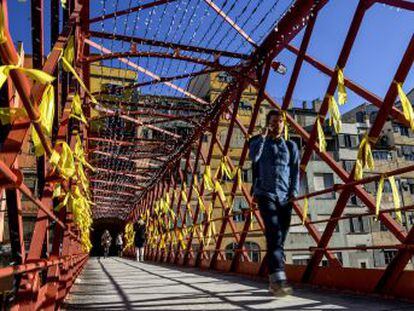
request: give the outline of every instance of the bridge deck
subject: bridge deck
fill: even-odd
[[[64,310],[215,310],[354,310],[374,311],[385,310],[414,310],[414,305],[403,302],[379,299],[375,297],[366,297],[304,287],[296,287],[294,295],[282,298],[274,298],[268,294],[266,283],[247,279],[232,275],[201,271],[197,269],[187,268],[178,269],[170,266],[161,266],[148,263],[140,263],[115,257],[104,259],[91,258],[83,272],[77,280],[70,293],[65,303]]]

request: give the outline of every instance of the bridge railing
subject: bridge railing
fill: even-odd
[[[82,129],[76,122],[70,120],[73,86],[66,73],[60,65],[60,59],[71,37],[77,31],[81,6],[75,1],[68,1],[68,7],[64,12],[64,27],[60,34],[55,31],[59,28],[59,5],[52,5],[51,14],[58,17],[53,26],[52,47],[47,59],[43,59],[43,19],[34,13],[32,17],[32,24],[35,31],[32,60],[37,72],[29,66],[25,67],[25,56],[22,47],[17,52],[9,32],[9,24],[13,21],[8,18],[7,1],[3,0],[0,5],[1,29],[0,58],[6,81],[1,89],[2,99],[0,106],[3,117],[0,126],[0,195],[2,202],[3,221],[7,224],[6,240],[1,243],[10,246],[10,261],[0,269],[0,281],[4,296],[2,308],[33,310],[54,310],[60,305],[88,259],[78,227],[75,223],[72,211],[60,206],[63,198],[56,194],[57,184],[61,185],[62,191],[67,191],[77,182],[72,179],[64,178],[61,167],[53,163],[53,159],[62,151],[60,142],[66,142],[73,148],[75,144],[74,134]],[[50,101],[49,109],[54,109],[55,113],[47,121],[54,129],[45,130],[45,112],[40,106],[46,100]],[[29,186],[25,169],[28,165],[37,172],[34,177],[38,187]],[[30,153],[29,134],[37,136],[36,150],[44,150],[36,157]],[[25,223],[29,213],[37,213],[32,227]],[[56,91],[49,92],[51,85]],[[26,206],[31,206],[31,212]]]

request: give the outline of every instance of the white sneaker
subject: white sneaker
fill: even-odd
[[[282,282],[270,283],[269,286],[269,292],[273,295],[279,297],[281,297],[293,294],[293,290],[291,286],[285,281],[280,281]]]

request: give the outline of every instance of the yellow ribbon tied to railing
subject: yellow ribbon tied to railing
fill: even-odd
[[[400,223],[402,223],[402,216],[400,208],[400,201],[398,189],[394,176],[389,176],[388,179],[390,183],[392,192],[394,208],[395,208],[395,212],[397,220]]]
[[[85,124],[87,124],[87,121],[85,116],[83,112],[81,100],[79,94],[75,94],[72,101],[71,106],[71,110],[70,117],[73,118],[74,118]]]
[[[214,184],[212,180],[211,173],[211,168],[208,164],[205,168],[205,170],[203,176],[204,183],[206,190],[211,191],[215,190],[214,189]]]
[[[24,74],[35,81],[36,81],[42,84],[49,84],[55,80],[55,78],[41,70],[20,67],[17,65],[2,65],[4,66],[0,66],[0,89],[6,81],[9,75],[11,70],[16,70]]]
[[[65,49],[63,53],[63,57],[66,59],[68,63],[72,65],[75,57],[75,47],[74,36],[70,36],[70,38],[69,38]],[[62,65],[64,70],[67,72],[69,72],[71,71],[70,67],[63,63]]]
[[[414,111],[412,106],[407,96],[403,90],[402,87],[402,83],[400,83],[396,82],[398,94],[399,97],[401,102],[404,116],[406,119],[410,124],[410,128],[414,131]]]
[[[376,214],[375,220],[378,221],[379,214],[382,197],[384,185],[385,179],[385,175],[383,174],[380,179],[378,185],[377,193],[376,198],[376,205],[375,216]]]
[[[321,124],[321,119],[319,115],[317,118],[317,131],[318,139],[319,151],[321,152],[325,152],[326,150],[326,143],[325,136],[322,125]]]
[[[182,200],[186,203],[188,202],[187,193],[186,195],[186,191],[184,188],[181,192]]]
[[[374,169],[374,161],[372,153],[371,144],[370,146],[371,140],[371,138],[367,135],[365,135],[360,144],[359,150],[358,151],[357,158],[355,166],[355,180],[359,180],[363,178],[363,171],[365,168]]]
[[[220,169],[221,177],[225,176],[224,175],[228,177],[228,179],[233,179],[234,176],[233,173],[230,168],[228,163],[229,161],[228,157],[227,156],[223,156],[220,165]]]
[[[329,125],[334,128],[334,129],[337,134],[341,131],[342,126],[341,115],[339,110],[338,105],[334,97],[330,95],[329,96],[329,112],[330,116],[329,121]]]
[[[89,236],[90,236],[90,228],[92,224],[92,215],[90,205],[87,200],[83,195],[80,190],[78,186],[75,186],[74,190],[70,198],[69,203],[69,208],[73,215],[74,223],[77,224],[81,232],[81,239],[82,247],[84,251],[88,252],[92,246]]]
[[[46,73],[41,70],[23,68],[16,65],[5,65],[0,67],[0,89],[7,79],[9,75],[11,70],[16,70],[21,72],[30,78],[42,84],[47,84],[42,96],[41,102],[39,106],[39,112],[40,116],[39,120],[35,120],[34,122],[39,122],[42,129],[48,135],[50,135],[53,122],[54,110],[54,91],[53,87],[50,83],[54,81],[54,77]],[[37,134],[32,127],[32,137],[35,149],[36,156],[39,156],[43,155],[44,151],[43,147]],[[21,111],[18,113],[20,117],[25,114]]]
[[[193,187],[193,189],[196,194],[199,205],[200,210],[204,213],[205,211],[205,207],[204,202],[198,190],[198,184],[197,177],[195,177]]]
[[[302,221],[302,225],[304,225],[307,218],[308,210],[309,206],[308,199],[306,196],[304,199],[303,214]]]
[[[56,168],[57,167],[60,171],[62,175],[65,179],[68,179],[72,177],[75,173],[75,166],[73,153],[67,143],[63,141],[60,141],[55,144],[57,145],[61,145],[61,151],[60,155],[55,149],[52,153],[50,160],[51,165]]]
[[[54,89],[53,85],[49,84],[46,87],[42,97],[41,102],[39,106],[40,121],[40,125],[45,135],[50,136],[52,131],[54,115],[55,108],[54,97]],[[42,144],[40,139],[34,127],[33,126],[31,130],[32,134],[32,139],[35,150],[35,155],[38,157],[43,155],[45,151]]]
[[[221,200],[225,205],[226,203],[226,197],[220,183],[217,180],[215,183],[215,188],[214,188],[216,193],[218,194]]]
[[[207,219],[206,219],[208,227],[207,230],[207,237],[206,247],[208,247],[209,246],[211,241],[212,235],[216,235],[216,230],[214,221],[212,220],[213,210],[213,209],[211,204],[209,210],[207,213]]]
[[[289,136],[288,137],[288,132],[289,132],[287,120],[286,111],[282,110],[282,116],[284,124],[284,139],[287,140],[288,140]]]
[[[78,82],[81,87],[85,92],[91,100],[91,101],[94,105],[98,105],[99,103],[86,86],[85,84],[78,74],[69,62],[63,55],[61,58],[63,66],[66,66],[67,68],[73,75]]]
[[[347,99],[347,95],[344,78],[343,69],[338,68],[338,101],[340,105],[342,105],[346,103]]]
[[[86,160],[84,150],[81,139],[79,135],[76,135],[76,140],[74,154],[75,158],[81,163],[88,168],[93,171],[95,171],[95,168]]]
[[[28,118],[27,111],[23,108],[8,107],[4,108],[0,108],[0,123],[4,125],[10,124],[15,122],[17,120]]]
[[[134,223],[130,222],[125,226],[124,234],[124,238],[126,242],[124,247],[123,250],[124,251],[130,248],[133,248],[134,246],[135,232],[133,228],[133,224]]]

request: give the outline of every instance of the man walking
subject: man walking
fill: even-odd
[[[251,138],[249,142],[249,149],[253,170],[253,182],[252,191],[265,224],[265,232],[267,247],[267,256],[269,272],[269,291],[275,295],[285,295],[292,293],[292,288],[287,284],[285,270],[285,265],[284,244],[290,225],[292,209],[292,204],[290,200],[298,195],[299,187],[299,152],[297,146],[294,142],[282,138],[284,131],[284,119],[281,111],[271,110],[266,117],[266,126],[261,135],[257,135]]]

